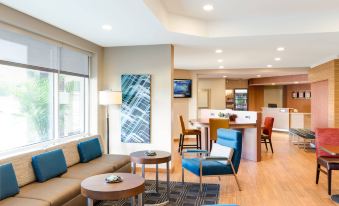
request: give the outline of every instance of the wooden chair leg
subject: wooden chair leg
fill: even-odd
[[[319,181],[320,169],[320,164],[317,163],[316,177],[316,183],[317,185]]]
[[[268,148],[267,144],[266,139],[264,139],[265,147],[266,147],[266,151],[268,151]]]
[[[328,178],[328,195],[331,195],[331,188],[332,174],[332,170],[328,170],[327,172]]]
[[[210,149],[209,147],[210,151],[212,151],[212,144],[213,140],[210,140]]]
[[[186,135],[182,134],[182,138],[181,143],[180,151],[181,155],[184,148],[184,142],[185,136]]]
[[[230,162],[233,174],[235,178],[239,191],[241,191],[240,183],[239,183],[236,172],[235,171],[234,167],[232,162]]]
[[[178,151],[179,152],[181,152],[181,144],[182,138],[182,134],[180,134],[179,142]]]
[[[269,138],[269,143],[271,148],[271,152],[274,153],[272,144],[272,140],[270,139]]]

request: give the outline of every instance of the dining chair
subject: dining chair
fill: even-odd
[[[186,129],[182,114],[179,116],[181,128],[181,132],[179,141],[178,152],[182,153],[182,150],[185,148],[192,148],[201,149],[201,131],[198,129]],[[196,138],[196,144],[185,144],[185,136],[187,136],[188,135],[194,135]]]
[[[210,118],[209,121],[209,129],[210,147],[210,152],[212,149],[212,142],[216,142],[217,140],[217,131],[219,128],[223,128],[228,129],[229,127],[229,119],[214,118]],[[208,148],[207,146],[206,148]]]
[[[194,174],[200,178],[200,191],[202,191],[202,177],[209,176],[219,176],[219,180],[221,175],[234,175],[239,191],[241,190],[239,182],[237,178],[237,174],[240,163],[242,150],[242,136],[241,132],[237,130],[225,129],[218,129],[217,133],[218,135],[217,141],[212,148],[211,154],[206,150],[184,150],[182,154],[182,182],[184,185],[184,170],[187,170]],[[185,154],[197,154],[198,156],[193,158],[185,156]]]
[[[262,129],[261,139],[261,143],[265,143],[266,151],[268,151],[268,148],[267,143],[269,143],[271,148],[272,153],[275,153],[273,152],[272,139],[272,129],[273,131],[274,118],[272,117],[265,117],[263,131]]]
[[[339,156],[332,156],[324,151],[323,151],[319,149],[322,145],[326,145],[339,146],[339,129],[337,128],[320,128],[316,129],[316,137],[315,141],[316,145],[317,167],[316,172],[316,184],[318,184],[319,180],[320,172],[322,172],[327,175],[328,187],[328,195],[332,195],[331,194],[332,170],[339,170]],[[324,171],[321,167],[325,168],[325,170]]]

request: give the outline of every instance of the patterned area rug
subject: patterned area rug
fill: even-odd
[[[170,199],[170,203],[167,205],[174,206],[198,206],[206,204],[217,204],[219,199],[219,195],[220,185],[218,184],[203,184],[203,190],[200,194],[199,189],[199,183],[190,183],[186,182],[184,185],[180,182],[170,182],[170,193],[171,191]],[[159,181],[159,194],[144,194],[144,204],[157,204],[163,202],[167,200],[166,191],[166,181]],[[130,206],[130,200],[121,200],[119,201],[102,201],[97,203],[96,206]],[[155,180],[146,180],[146,190],[155,190]]]

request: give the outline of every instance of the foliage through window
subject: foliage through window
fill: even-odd
[[[45,141],[53,139],[53,74],[49,74],[49,73],[14,67],[4,65],[0,65],[0,122],[2,134],[0,137],[0,151]]]
[[[88,85],[90,56],[85,52],[57,43],[53,43],[37,38],[0,28],[0,128],[1,132],[0,139],[0,153],[9,150],[38,143],[45,142],[74,135],[83,134],[87,131],[86,124],[86,108],[88,108]]]

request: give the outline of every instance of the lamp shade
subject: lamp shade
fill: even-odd
[[[107,90],[103,91],[100,91],[99,94],[99,104],[102,105],[118,105],[122,104],[122,92],[118,91],[114,91]]]

